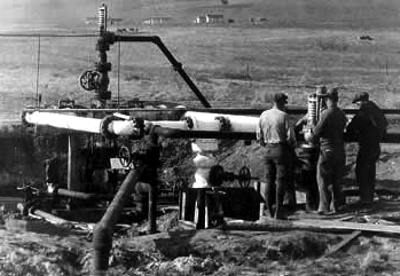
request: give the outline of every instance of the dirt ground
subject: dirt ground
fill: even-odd
[[[139,236],[137,229],[145,230],[146,225],[118,232],[114,235],[114,241],[109,262],[109,275],[259,275],[400,275],[400,252],[398,236],[389,236],[362,234],[341,251],[330,257],[324,256],[334,246],[350,235],[351,232],[338,234],[301,231],[265,232],[206,230],[194,230],[181,226],[177,221],[175,211],[159,217],[160,234]],[[90,235],[64,226],[55,226],[44,221],[32,220],[25,221],[14,217],[4,219],[0,232],[2,239],[0,250],[0,275],[89,275],[92,261]],[[359,221],[364,216],[358,216]]]

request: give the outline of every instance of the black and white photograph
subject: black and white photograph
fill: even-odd
[[[0,0],[0,276],[393,276],[400,275],[400,0]]]

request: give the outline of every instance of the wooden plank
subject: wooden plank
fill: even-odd
[[[357,231],[355,230],[378,233],[395,234],[400,234],[400,226],[388,225],[378,225],[367,223],[361,223],[341,221],[308,219],[304,219],[302,220],[289,221],[279,220],[264,220],[260,223],[250,222],[251,221],[235,222],[227,222],[225,229],[228,230],[241,230],[264,231],[276,231],[299,230],[305,230],[321,232]]]
[[[358,230],[356,231],[355,231],[350,235],[344,239],[338,244],[332,247],[327,254],[325,254],[322,258],[328,257],[332,257],[333,256],[355,239],[362,234],[362,231]]]

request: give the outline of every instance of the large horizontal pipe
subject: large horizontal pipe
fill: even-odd
[[[201,138],[235,140],[246,140],[248,141],[256,139],[256,134],[248,132],[240,132],[218,131],[198,131],[186,130],[174,129],[162,127],[156,127],[155,132],[160,136],[171,138]],[[385,137],[381,142],[386,143],[400,143],[400,133],[388,133]],[[345,135],[345,141],[348,142],[356,142],[351,139]]]
[[[240,128],[240,123],[244,124],[249,120],[249,124],[238,131],[221,131],[217,130],[217,123],[214,119],[215,114],[188,112],[184,114],[195,114],[197,122],[202,120],[202,126],[198,125],[194,130],[181,129],[186,127],[185,121],[147,121],[162,128],[157,128],[157,134],[161,136],[173,138],[204,138],[225,139],[248,140],[256,140],[254,122],[258,121],[256,117],[235,116],[228,114],[220,114],[230,119],[231,124],[236,125]],[[104,130],[102,130],[102,125],[104,120],[100,119],[81,117],[69,114],[61,114],[36,111],[32,113],[25,112],[24,118],[27,122],[32,124],[53,126],[53,127],[98,134],[104,134]],[[122,135],[131,136],[137,134],[137,130],[134,126],[132,121],[128,120],[110,120],[106,129],[110,133],[116,135]],[[400,143],[400,133],[388,133],[382,141],[388,143]],[[345,135],[345,139],[348,143],[353,141]],[[205,123],[209,122],[211,127],[206,127]],[[204,120],[200,115],[204,114]],[[179,129],[171,128],[173,127],[179,127]],[[202,127],[207,129],[205,132]],[[239,121],[235,121],[238,117]],[[254,132],[252,130],[254,126]]]
[[[93,118],[82,117],[78,117],[70,113],[68,114],[59,114],[46,112],[36,111],[32,113],[25,113],[23,118],[26,122],[30,124],[41,125],[45,125],[63,129],[67,129],[72,130],[100,134],[101,130],[100,126],[102,120]]]
[[[98,134],[105,134],[105,132],[113,135],[122,136],[133,136],[138,135],[138,130],[135,126],[133,120],[123,120],[113,119],[109,117],[106,117],[102,119],[92,118],[76,116],[70,112],[71,113],[65,114],[52,113],[48,112],[34,111],[33,113],[25,112],[23,116],[24,120],[29,124],[50,126],[62,129]],[[169,127],[173,127],[186,128],[186,121],[174,120],[176,121],[154,121],[158,125]]]
[[[244,132],[253,133],[257,128],[259,117],[249,116],[245,116],[226,114],[210,113],[189,111],[184,114],[185,118],[190,118],[193,125],[191,130],[213,131],[217,131],[221,130],[222,123],[227,124],[227,128],[232,132]]]
[[[93,246],[94,252],[93,265],[94,271],[93,275],[97,276],[104,275],[108,268],[109,258],[110,251],[112,247],[112,238],[113,230],[117,222],[127,200],[134,190],[136,184],[139,180],[142,170],[141,166],[129,172],[106,212],[103,216],[99,223],[97,223],[93,233]]]
[[[147,114],[158,113],[162,113],[164,117],[170,115],[174,118],[179,118],[186,112],[192,111],[195,112],[206,112],[222,114],[237,115],[249,115],[258,116],[267,109],[239,108],[202,108],[170,109],[150,109],[142,108],[144,109],[132,108],[116,108],[112,109],[40,109],[39,110],[47,112],[52,113],[71,113],[71,112],[79,114],[80,113],[112,113],[117,112],[133,114],[138,117],[144,117],[143,115]],[[307,109],[297,108],[289,108],[285,111],[291,115],[303,115],[307,113]],[[382,112],[386,115],[400,115],[400,109],[382,109]],[[359,110],[355,109],[344,109],[344,112],[349,115],[355,114]],[[31,113],[38,110],[38,109],[32,109],[24,109],[25,112]]]

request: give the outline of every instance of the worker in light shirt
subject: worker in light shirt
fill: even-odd
[[[292,154],[296,144],[296,140],[293,128],[289,124],[289,120],[288,115],[285,111],[285,106],[289,97],[283,93],[276,93],[273,97],[273,107],[265,111],[261,114],[257,128],[257,139],[260,145],[263,146],[264,156],[263,158],[266,166],[266,193],[265,198],[268,211],[272,218],[279,219],[283,219],[282,209],[284,194],[288,186],[289,176],[291,175],[292,163]]]

